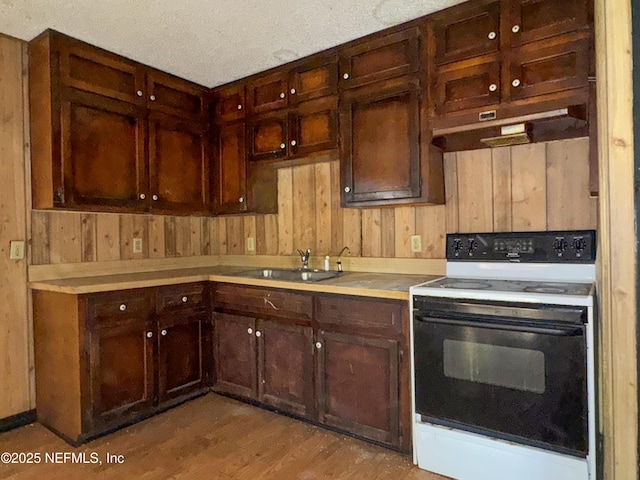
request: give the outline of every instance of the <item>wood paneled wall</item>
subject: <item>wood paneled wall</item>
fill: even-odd
[[[0,255],[0,419],[30,410],[29,343],[29,333],[26,260],[9,260],[10,240],[26,240],[25,148],[26,140],[24,118],[25,79],[23,71],[23,42],[0,35]]]
[[[33,265],[227,254],[247,254],[246,238],[255,237],[257,255],[293,255],[297,249],[311,248],[313,256],[336,255],[345,245],[350,248],[352,256],[397,258],[444,258],[444,237],[447,232],[539,230],[596,228],[596,200],[589,198],[588,139],[577,139],[548,143],[447,154],[445,158],[446,206],[431,206],[361,209],[344,209],[340,207],[338,162],[334,161],[283,168],[278,171],[278,215],[231,216],[211,218],[34,211],[32,229],[32,261]],[[422,252],[411,253],[410,235],[422,235]],[[143,252],[134,254],[132,246],[134,237],[143,239]]]

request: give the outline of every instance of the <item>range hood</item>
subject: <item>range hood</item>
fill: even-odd
[[[491,147],[491,148],[588,136],[587,109],[585,105],[580,105],[510,118],[496,119],[496,110],[479,113],[478,121],[474,123],[442,128],[434,127],[432,133],[432,143],[445,152],[468,150]]]

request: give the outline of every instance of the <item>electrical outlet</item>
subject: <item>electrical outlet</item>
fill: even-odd
[[[422,251],[421,239],[421,235],[412,235],[410,239],[411,241],[411,251],[414,253],[418,253]]]
[[[247,237],[247,242],[246,247],[248,252],[255,252],[255,238],[253,237]]]
[[[142,253],[143,249],[143,240],[140,238],[134,238],[133,241],[133,253]]]
[[[24,258],[25,250],[25,241],[10,241],[10,260],[20,260]]]

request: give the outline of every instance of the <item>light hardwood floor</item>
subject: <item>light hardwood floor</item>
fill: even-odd
[[[440,476],[420,470],[413,466],[409,457],[348,437],[319,428],[213,394],[209,394],[157,416],[74,449],[37,423],[0,435],[0,452],[40,453],[42,460],[38,465],[0,464],[0,479],[64,480],[69,479],[159,480],[172,479],[271,480],[353,479],[372,480],[447,480]],[[103,464],[45,463],[45,455],[57,452],[84,452],[88,462],[93,452]],[[124,456],[124,464],[106,464],[106,453]]]

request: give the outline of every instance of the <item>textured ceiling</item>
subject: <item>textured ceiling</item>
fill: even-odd
[[[462,0],[222,0],[0,0],[0,32],[28,41],[48,27],[146,64],[208,86],[216,86],[261,71],[458,3]]]

